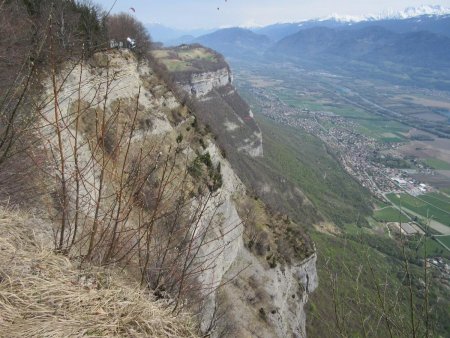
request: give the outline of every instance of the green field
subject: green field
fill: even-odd
[[[376,199],[374,203],[375,203],[376,208],[379,209],[390,206],[392,205],[389,203],[387,203],[383,201]]]
[[[435,236],[436,240],[437,240],[446,246],[446,247],[450,249],[450,235],[446,236]]]
[[[450,194],[450,188],[440,188],[440,191],[447,194]]]
[[[376,210],[374,213],[373,217],[378,221],[385,222],[409,222],[410,220],[408,217],[403,214],[397,209],[393,207],[387,207],[380,210]]]
[[[354,120],[358,125],[357,129],[360,133],[386,143],[401,142],[405,140],[402,134],[408,131],[410,128],[396,121],[383,118],[353,106],[343,104],[339,105],[335,105],[318,101],[311,98],[306,98],[300,97],[291,90],[285,87],[282,91],[278,90],[274,90],[274,94],[284,103],[292,107],[300,109],[307,109],[311,111],[322,111],[331,112],[337,115]]]
[[[450,212],[450,198],[442,194],[438,193],[427,193],[429,194],[421,195],[419,197],[420,199],[432,204],[439,208],[447,211]]]
[[[437,221],[450,227],[450,211],[446,212],[446,209],[443,210],[439,209],[438,205],[434,201],[431,205],[423,201],[418,198],[402,193],[404,194],[400,194],[400,197],[395,194],[388,194],[387,196],[390,201],[396,205],[401,206],[414,212],[420,215],[426,219],[427,215],[430,216]]]
[[[450,170],[450,163],[443,161],[439,159],[431,158],[429,158],[424,160],[424,163],[430,167],[436,170]]]
[[[374,119],[372,120],[362,120],[358,121],[359,126],[357,127],[358,131],[368,136],[376,139],[383,142],[399,142],[404,141],[404,137],[400,134],[408,131],[408,127],[396,121],[383,119]]]

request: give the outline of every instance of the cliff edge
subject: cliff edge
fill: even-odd
[[[8,316],[0,320],[0,332],[7,332],[17,326],[17,315],[26,316],[27,331],[38,317],[39,311],[31,313],[13,300],[31,292],[42,292],[39,285],[17,284],[14,280],[26,280],[36,270],[39,276],[56,284],[69,283],[62,303],[49,298],[45,312],[58,313],[64,309],[62,321],[85,291],[98,294],[97,301],[109,295],[108,302],[91,311],[112,320],[123,304],[123,317],[131,318],[138,315],[122,303],[132,299],[140,304],[138,322],[124,322],[125,327],[108,326],[114,334],[101,325],[86,330],[96,335],[164,335],[165,330],[173,329],[172,336],[206,334],[217,337],[225,333],[227,336],[246,336],[280,337],[292,333],[298,337],[305,337],[305,313],[302,307],[317,284],[315,248],[302,228],[283,215],[271,212],[258,198],[251,196],[217,143],[222,137],[231,140],[234,146],[225,151],[243,152],[249,156],[262,156],[261,135],[245,103],[231,85],[228,67],[206,76],[196,74],[190,85],[197,86],[200,93],[188,94],[195,97],[194,105],[185,105],[155,72],[153,65],[145,60],[138,60],[130,50],[111,50],[97,53],[87,60],[69,61],[49,75],[37,100],[36,148],[31,155],[35,156],[36,174],[42,182],[33,187],[42,194],[38,231],[46,234],[41,240],[56,251],[18,270],[7,270],[6,259],[2,261],[2,280],[4,271],[11,277],[7,283],[0,282],[0,294],[16,294],[0,305],[8,309]],[[88,269],[100,269],[100,274],[109,270],[119,273],[118,284],[110,283],[103,289],[97,276]],[[155,310],[166,303],[168,311],[160,310],[163,317],[158,328],[149,324],[153,319],[145,313],[152,310],[153,303],[142,303],[147,295],[149,302],[154,302]],[[29,221],[31,216],[16,219],[24,233],[32,233],[37,223]],[[45,257],[61,265],[44,272]],[[81,331],[89,316],[81,318],[72,329]],[[24,248],[6,243],[9,255]],[[42,255],[28,242],[29,255]],[[175,327],[170,327],[172,319],[167,312],[181,314],[173,320]],[[220,126],[224,132],[216,138],[214,130]],[[118,299],[137,290],[132,298]],[[198,318],[196,329],[192,317]]]

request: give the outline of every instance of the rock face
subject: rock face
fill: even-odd
[[[214,311],[216,307],[216,293],[210,291],[220,287],[224,279],[224,276],[238,257],[243,247],[243,223],[237,211],[233,196],[241,194],[245,194],[245,188],[242,183],[232,169],[229,163],[221,156],[220,151],[215,144],[210,143],[207,150],[211,155],[212,162],[216,165],[220,162],[223,184],[216,195],[212,197],[201,226],[203,228],[210,226],[209,220],[213,218],[213,213],[219,216],[219,226],[211,226],[207,240],[210,243],[201,248],[201,257],[212,257],[210,265],[214,267],[203,272],[200,279],[205,286],[205,294],[207,298],[203,308],[201,327],[204,332],[208,331],[212,321],[214,320]]]
[[[288,336],[291,332],[294,337],[306,337],[306,332],[305,328],[306,322],[306,316],[304,307],[308,301],[308,295],[318,287],[318,278],[316,268],[317,255],[315,254],[297,265],[286,268],[284,271],[279,270],[276,272],[277,276],[276,280],[272,280],[272,285],[268,285],[268,290],[278,290],[274,295],[274,303],[279,306],[279,310],[271,318],[274,322],[276,326],[276,331],[279,336]],[[296,294],[299,290],[299,282],[302,290],[301,297],[297,298]]]
[[[182,83],[181,85],[184,90],[189,93],[198,97],[201,97],[206,95],[214,89],[214,88],[221,87],[228,85],[232,83],[232,76],[230,71],[226,68],[223,68],[213,72],[197,73],[193,73],[190,78],[189,83]]]
[[[241,98],[232,84],[233,75],[227,66],[214,71],[202,72],[192,72],[191,74],[179,76],[180,80],[178,83],[183,90],[190,95],[196,116],[200,117],[203,122],[211,127],[214,134],[218,136],[220,145],[231,152],[237,150],[252,157],[263,157],[263,143],[261,131],[255,121],[253,113],[247,103]],[[178,76],[175,72],[175,80]]]
[[[291,337],[306,338],[306,315],[304,307],[308,301],[308,295],[318,287],[318,280],[316,268],[316,253],[303,261],[295,264],[270,268],[265,267],[254,255],[245,248],[243,248],[225,278],[233,278],[240,271],[239,275],[234,282],[224,286],[224,292],[233,306],[232,320],[235,324],[236,335],[244,337],[250,336],[267,337]]]
[[[303,308],[308,299],[308,294],[317,287],[316,258],[315,254],[301,262],[270,268],[244,246],[244,223],[238,212],[236,199],[246,195],[246,188],[223,155],[223,151],[210,139],[206,139],[207,148],[201,150],[204,154],[209,153],[213,168],[219,165],[223,184],[205,203],[197,225],[193,230],[193,237],[198,237],[200,252],[193,264],[202,268],[198,278],[205,301],[201,306],[201,329],[215,337],[219,336],[221,323],[217,323],[217,309],[222,307],[223,300],[234,308],[228,323],[237,328],[230,336],[246,336],[256,334],[263,337],[281,337],[290,336],[305,337],[305,314]],[[153,72],[147,64],[139,64],[128,52],[108,54],[111,67],[119,76],[109,82],[109,88],[105,87],[104,75],[101,68],[76,66],[60,91],[60,122],[70,126],[74,125],[70,120],[71,104],[81,97],[90,102],[92,110],[103,106],[113,111],[115,102],[125,102],[129,99],[139,97],[139,118],[143,127],[135,131],[131,144],[139,146],[152,139],[175,144],[176,137],[188,129],[193,133],[191,126],[193,115],[178,123],[171,121],[171,110],[181,107],[173,94],[159,85],[149,86],[146,81]],[[262,156],[262,135],[247,104],[242,100],[231,85],[231,76],[227,68],[214,72],[193,75],[189,89],[203,100],[197,100],[195,113],[210,122],[211,128],[220,130],[219,140],[231,142],[227,151],[243,152],[251,156]],[[90,160],[92,156],[88,141],[80,134],[78,140],[79,155],[90,187],[97,187],[100,169]],[[66,128],[63,135],[63,148],[66,155],[65,169],[69,176],[75,176],[72,152],[75,144],[74,130]],[[94,191],[82,191],[87,197],[80,206],[86,218],[92,217],[97,196]],[[197,156],[199,150],[187,145],[183,154],[188,162]],[[49,149],[54,152],[59,141],[52,134],[52,128],[48,128]],[[43,113],[47,120],[55,124],[51,117],[55,102],[49,102]],[[263,306],[251,301],[252,295],[259,292],[263,295]],[[82,82],[81,93],[73,90]],[[197,207],[195,199],[192,203],[192,211]],[[90,124],[86,124],[86,138]],[[69,193],[75,189],[69,185]]]
[[[230,329],[223,326],[232,325],[230,336],[245,337],[249,336],[268,337],[306,337],[305,325],[306,317],[304,306],[308,300],[308,295],[317,288],[316,253],[302,261],[270,268],[265,261],[257,257],[243,245],[244,227],[240,225],[236,227],[237,222],[242,222],[236,212],[236,207],[232,197],[241,194],[243,184],[226,163],[223,175],[225,183],[221,191],[222,204],[220,209],[226,221],[221,231],[226,234],[223,241],[212,242],[210,251],[219,250],[222,245],[224,249],[213,269],[204,276],[204,283],[208,281],[216,286],[224,284],[220,289],[221,297],[217,294],[211,295],[205,305],[202,321],[202,330],[211,330],[211,337],[218,337],[221,331]],[[217,142],[234,160],[244,155],[253,158],[263,156],[263,137],[250,108],[233,87],[231,71],[225,67],[215,71],[197,72],[180,76],[178,84],[191,98],[193,110],[203,123],[209,125],[212,131],[217,137]],[[214,315],[223,301],[234,309],[227,316],[227,323],[215,323],[219,327],[214,327]],[[216,146],[209,146],[209,151],[217,162],[221,157]],[[233,245],[227,241],[238,234]]]

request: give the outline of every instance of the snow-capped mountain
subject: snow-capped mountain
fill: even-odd
[[[399,19],[407,19],[422,16],[424,15],[429,16],[435,16],[450,15],[450,9],[439,5],[423,5],[418,7],[409,7],[404,10],[399,12],[393,11],[387,11],[375,16],[373,16],[369,19],[376,20]]]
[[[273,41],[277,41],[300,30],[308,29],[316,27],[325,27],[335,29],[359,29],[370,26],[377,25],[398,33],[404,33],[418,31],[427,31],[443,35],[450,37],[450,8],[437,5],[424,5],[417,7],[409,7],[402,11],[397,11],[387,10],[382,13],[377,15],[355,16],[333,14],[327,17],[288,23],[279,23],[260,28],[252,28],[254,32],[268,36]]]
[[[343,23],[353,23],[365,21],[393,20],[408,19],[426,15],[427,16],[437,16],[450,15],[450,8],[444,7],[440,5],[422,5],[417,7],[409,7],[401,11],[386,10],[381,13],[374,15],[356,16],[333,14],[326,17],[320,18],[315,20],[322,22],[330,20]],[[303,22],[314,21],[314,20],[308,20]]]

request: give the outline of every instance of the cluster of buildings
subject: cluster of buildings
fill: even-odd
[[[136,46],[136,40],[132,38],[128,37],[127,38],[127,39],[123,41],[112,39],[110,41],[110,48],[113,49],[123,49],[121,48],[134,49]]]
[[[428,185],[421,183],[414,179],[410,178],[405,175],[401,176],[395,176],[391,177],[391,179],[396,185],[398,187],[403,191],[407,192],[411,195],[416,196],[427,193],[432,191],[432,188]]]
[[[269,94],[259,87],[254,94],[261,99],[264,114],[279,122],[295,127],[300,127],[319,138],[335,151],[346,171],[360,182],[360,184],[370,190],[372,194],[383,200],[386,193],[395,192],[406,192],[415,196],[431,191],[431,187],[416,180],[410,175],[413,171],[387,167],[382,161],[375,161],[376,154],[391,152],[400,144],[380,142],[357,132],[359,126],[353,120],[324,111],[310,111],[306,109],[299,109],[286,105],[276,97]]]

